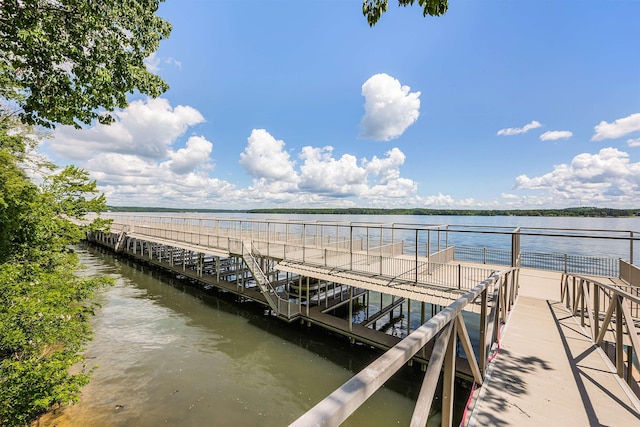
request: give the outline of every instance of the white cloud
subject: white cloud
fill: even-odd
[[[285,151],[285,143],[281,140],[277,140],[264,129],[254,129],[248,139],[248,143],[243,153],[240,154],[240,163],[252,177],[259,179],[288,181],[293,182],[297,180],[297,175],[294,169],[295,163],[291,161],[289,153]]]
[[[514,200],[519,199],[519,196],[517,195],[512,194],[508,193],[501,193],[501,198],[509,200]]]
[[[158,172],[159,166],[154,162],[132,155],[126,155],[115,153],[102,153],[91,159],[85,164],[85,168],[90,171],[93,178],[98,180],[100,185],[152,185],[157,182]]]
[[[166,64],[172,65],[174,66],[180,70],[182,69],[182,63],[174,58],[169,57],[164,60],[165,65]]]
[[[178,69],[182,69],[182,63],[171,57],[169,57],[162,59],[156,56],[156,52],[154,52],[146,58],[143,61],[148,71],[152,73],[158,73],[162,68],[160,64],[162,63],[172,65],[178,68]]]
[[[373,186],[367,193],[366,195],[368,199],[377,201],[379,203],[388,203],[390,199],[398,199],[404,201],[410,200],[412,196],[417,194],[418,186],[416,182],[407,178],[398,177],[392,180],[386,181]]]
[[[570,164],[562,164],[555,166],[553,171],[538,177],[530,178],[525,175],[518,176],[514,188],[522,190],[537,190],[545,192],[557,202],[562,200],[587,201],[591,204],[626,205],[635,204],[640,197],[640,163],[630,163],[629,154],[610,147],[601,149],[597,154],[582,153],[576,156]]]
[[[635,113],[623,118],[615,120],[613,123],[602,121],[594,127],[595,133],[591,140],[593,141],[597,141],[605,139],[612,139],[621,137],[640,130],[640,113]]]
[[[573,136],[573,133],[570,131],[548,131],[540,135],[540,140],[545,141],[563,139],[567,139]]]
[[[399,168],[405,161],[406,157],[402,151],[398,148],[394,147],[386,153],[387,157],[382,159],[374,156],[371,161],[366,161],[364,162],[367,172],[380,177],[379,182],[383,184],[391,181],[391,180],[399,178]]]
[[[417,184],[412,180],[401,177],[399,168],[404,163],[406,156],[397,148],[390,149],[381,159],[374,155],[370,160],[364,158],[359,160],[351,154],[344,154],[338,158],[333,156],[333,146],[320,147],[304,146],[299,155],[300,167],[296,170],[296,164],[285,149],[285,141],[277,140],[264,129],[253,130],[244,151],[240,155],[240,162],[253,177],[253,184],[243,191],[252,204],[271,201],[283,205],[298,203],[329,206],[336,205],[344,206],[354,203],[350,198],[372,203],[391,198],[413,200],[417,192]]]
[[[171,161],[159,163],[136,156],[113,153],[105,153],[97,156],[86,163],[85,168],[91,173],[91,177],[97,180],[99,189],[105,193],[109,204],[118,205],[149,206],[164,206],[179,207],[208,205],[210,200],[241,200],[241,195],[234,185],[222,180],[210,177],[206,172],[190,172],[178,174],[171,168]]]
[[[411,200],[417,193],[417,184],[413,180],[401,177],[399,169],[406,157],[397,147],[385,152],[386,157],[380,158],[374,156],[370,161],[365,158],[358,161],[354,155],[344,154],[339,159],[333,158],[333,147],[316,148],[307,146],[303,148],[300,157],[303,161],[300,170],[300,190],[332,197],[354,197],[371,202],[379,202],[390,199],[402,199]]]
[[[306,191],[339,197],[358,196],[368,190],[366,168],[359,166],[355,156],[348,154],[343,155],[339,160],[332,157],[333,147],[316,148],[307,146],[302,149],[300,156],[304,163],[300,168],[301,174],[300,188]]]
[[[65,143],[78,148],[82,142],[88,146],[80,157],[91,156],[82,166],[97,180],[99,190],[105,193],[108,203],[114,205],[147,206],[243,208],[249,207],[298,206],[414,206],[421,200],[417,195],[417,183],[400,175],[400,168],[407,157],[399,148],[393,148],[380,157],[358,159],[350,154],[334,157],[332,147],[303,147],[298,157],[299,167],[286,150],[284,141],[276,139],[264,129],[254,129],[248,138],[246,147],[240,154],[239,162],[253,178],[252,184],[242,188],[211,175],[213,146],[204,136],[190,136],[183,148],[173,149],[179,137],[185,133],[190,123],[197,123],[203,120],[197,111],[187,107],[181,107],[183,112],[196,112],[192,115],[176,113],[166,101],[158,103],[149,101],[135,103],[130,109],[119,113],[120,120],[111,127],[96,126],[74,134],[72,140],[67,132],[58,133],[54,142],[59,150]],[[155,134],[162,140],[151,147],[162,147],[162,156],[149,156],[149,145],[133,150],[130,141],[137,140],[134,135]],[[155,112],[164,115],[164,122],[147,116]],[[163,126],[164,134],[159,136],[158,126]],[[133,120],[134,111],[142,113]]]
[[[71,126],[60,126],[54,131],[53,139],[49,141],[50,148],[58,154],[76,160],[86,160],[102,152],[108,152],[124,154],[132,154],[151,159],[161,160],[167,157],[171,146],[177,138],[183,135],[189,127],[203,122],[204,118],[197,110],[189,106],[179,106],[172,108],[167,99],[158,98],[133,101],[127,108],[114,112],[116,121],[109,126],[98,124],[87,129],[76,129]]]
[[[452,196],[448,195],[443,195],[442,193],[438,193],[438,195],[427,196],[424,200],[424,204],[428,206],[432,206],[447,207],[453,206],[455,204],[455,200]]]
[[[188,139],[185,148],[182,148],[175,152],[168,153],[171,159],[168,163],[170,168],[177,174],[183,174],[194,171],[198,167],[206,164],[212,151],[213,144],[201,136],[193,136]]]
[[[402,85],[398,80],[386,74],[382,73],[371,76],[362,86],[362,94],[365,98],[365,113],[361,121],[361,137],[381,141],[387,141],[397,138],[402,135],[409,126],[416,122],[419,116],[420,102],[420,92],[410,92],[410,86]]]
[[[627,140],[627,143],[629,147],[640,147],[640,138],[635,138],[637,139],[631,139]]]
[[[543,125],[537,121],[533,120],[533,121],[527,124],[521,128],[508,128],[502,129],[497,132],[497,135],[507,136],[525,133],[533,129],[538,128]]]
[[[146,58],[143,61],[148,71],[152,73],[157,73],[160,69],[160,59],[156,56],[156,52],[154,51]]]

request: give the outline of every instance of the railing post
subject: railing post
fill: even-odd
[[[392,224],[391,231],[391,238],[392,250],[391,257],[394,257],[395,255],[395,228],[394,224]]]
[[[486,288],[481,294],[481,308],[480,319],[479,342],[479,363],[482,376],[484,377],[486,366],[487,357],[486,346],[487,318],[487,308],[488,301],[487,290]]]
[[[580,295],[581,293],[580,303],[581,325],[583,328],[585,325],[585,312],[584,308],[585,304],[585,282],[587,290],[589,286],[589,283],[584,281],[585,280],[581,280],[579,285],[581,290]]]
[[[449,226],[447,225],[446,224],[445,237],[445,248],[448,248],[449,246],[448,242],[449,240],[449,229],[448,231]]]
[[[453,426],[453,420],[454,387],[455,381],[455,369],[457,330],[455,319],[451,319],[451,331],[447,346],[444,363],[442,402],[442,415],[441,426]]]
[[[267,253],[267,256],[270,256],[270,224],[268,221],[266,224],[267,228],[266,233]]]
[[[351,222],[349,226],[350,228],[350,234],[349,245],[350,253],[349,268],[352,269],[353,269],[353,226]]]
[[[418,283],[418,243],[419,231],[417,228],[415,231],[415,283]]]
[[[593,319],[594,323],[593,328],[594,333],[593,337],[594,341],[599,334],[599,329],[600,305],[599,298],[600,288],[598,284],[594,282],[594,287],[593,291],[594,293],[593,297],[594,309],[593,307],[594,313]]]
[[[366,255],[368,258],[369,254],[369,226],[367,226],[366,229]]]
[[[616,335],[615,339],[616,345],[616,363],[617,373],[620,378],[624,378],[624,359],[623,326],[623,320],[622,305],[623,301],[622,297],[618,295],[614,295],[616,307],[615,309],[616,313]]]
[[[634,232],[632,231],[630,231],[630,259],[629,261],[632,266],[633,264],[633,259],[634,253],[633,255],[634,243]]]
[[[519,236],[520,230],[520,226],[514,230],[512,234],[511,257],[511,267],[519,267],[520,241]]]

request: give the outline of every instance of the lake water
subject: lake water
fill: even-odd
[[[262,307],[248,304],[239,305],[214,292],[201,290],[170,277],[94,249],[82,247],[78,250],[87,269],[83,274],[105,274],[116,278],[116,284],[101,291],[99,297],[100,308],[94,320],[95,337],[86,350],[87,366],[96,366],[91,383],[84,389],[81,402],[42,419],[39,425],[108,426],[144,426],[167,425],[192,426],[286,426],[381,354],[368,346],[350,344],[345,340],[296,323],[290,324],[265,316]],[[375,426],[408,425],[422,379],[419,369],[407,367],[378,392],[343,425],[348,426]],[[605,219],[493,217],[339,216],[330,218],[345,221],[435,223],[540,227],[559,227],[633,230],[640,223],[638,218]],[[593,243],[579,250],[608,253],[627,252],[629,244],[616,243],[614,248]],[[327,216],[295,216],[300,219],[317,218],[327,220]],[[277,218],[273,215],[250,215],[254,218]],[[481,246],[483,242],[470,241],[465,244]],[[430,423],[439,424],[435,416]],[[564,247],[553,247],[562,253]]]
[[[640,217],[603,218],[487,216],[436,216],[414,215],[292,215],[284,214],[200,213],[154,213],[145,215],[178,217],[254,219],[265,221],[281,221],[285,220],[308,221],[327,221],[356,224],[361,223],[398,224],[468,226],[478,231],[487,231],[492,226],[495,234],[464,232],[448,232],[448,241],[449,245],[509,249],[511,245],[511,231],[517,227],[522,227],[524,233],[553,233],[552,229],[621,230],[615,233],[590,233],[604,238],[569,238],[563,237],[521,236],[521,247],[522,251],[611,257],[629,260],[630,245],[628,240],[616,240],[629,237],[629,231],[634,231],[634,239],[640,239]],[[413,241],[415,237],[414,233],[409,232],[404,235],[396,233],[395,239]],[[422,232],[419,237],[420,244],[426,242],[427,234]],[[636,242],[634,250],[638,254],[636,258],[640,257],[640,243]],[[358,231],[361,238],[365,230],[361,227]],[[431,237],[433,246],[436,235],[432,232]],[[441,233],[442,244],[444,245],[445,233]],[[605,235],[618,239],[604,239]]]
[[[87,365],[96,367],[90,383],[83,391],[81,402],[42,419],[39,425],[106,426],[286,426],[376,358],[381,353],[367,346],[351,345],[345,340],[296,323],[291,325],[265,315],[261,307],[230,302],[212,292],[207,292],[149,269],[89,248],[79,248],[83,263],[89,267],[84,274],[106,274],[116,278],[116,284],[103,290],[99,297],[100,307],[94,321],[95,336],[86,351]],[[419,369],[407,367],[354,414],[345,426],[375,426],[408,425],[417,394],[421,376]]]

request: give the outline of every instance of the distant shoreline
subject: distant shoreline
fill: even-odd
[[[236,213],[259,214],[314,214],[337,215],[400,215],[449,216],[530,216],[553,217],[633,217],[640,216],[640,208],[634,209],[619,209],[588,207],[557,209],[526,209],[484,210],[429,209],[417,208],[393,209],[363,208],[284,208],[262,209],[231,210],[227,209],[195,209],[152,207],[108,206],[109,212],[134,212],[157,213]]]

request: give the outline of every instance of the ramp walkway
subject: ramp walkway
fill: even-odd
[[[548,425],[571,426],[640,426],[640,403],[637,398],[617,375],[615,368],[602,349],[594,345],[576,317],[560,302],[560,273],[521,269],[520,282],[520,293],[500,342],[500,350],[487,372],[483,386],[479,388],[465,426],[539,426]]]

